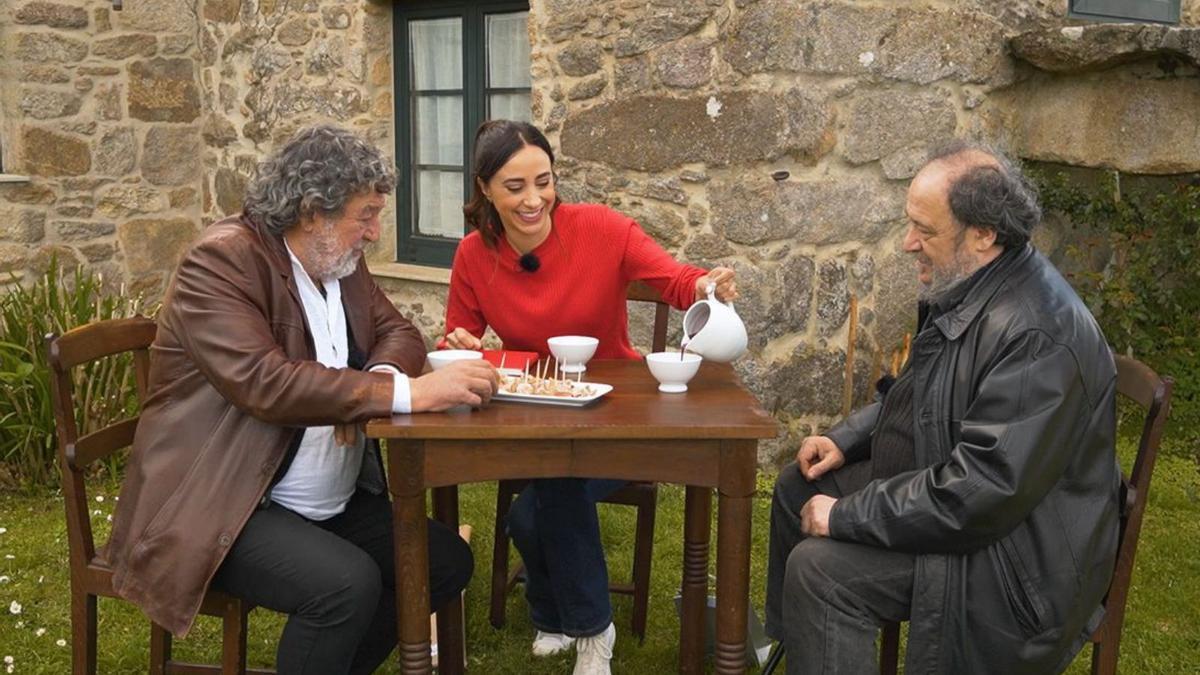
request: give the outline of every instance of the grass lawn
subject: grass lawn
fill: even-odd
[[[1164,455],[1157,466],[1140,544],[1121,651],[1121,671],[1129,673],[1200,672],[1200,473],[1193,461]],[[69,571],[62,502],[55,496],[28,496],[0,492],[0,660],[11,655],[14,673],[66,674],[70,670]],[[507,627],[495,631],[486,620],[495,485],[481,484],[462,488],[462,520],[473,525],[477,572],[467,591],[468,657],[470,670],[487,673],[556,674],[570,671],[574,653],[553,659],[533,659],[528,652],[533,633],[520,591],[509,595]],[[660,492],[647,640],[641,645],[629,634],[630,598],[619,596],[613,600],[618,635],[613,666],[614,673],[665,673],[675,671],[678,624],[672,600],[680,581],[682,558],[683,489],[664,485]],[[100,599],[100,673],[146,672],[149,624],[126,602]],[[629,575],[634,520],[632,508],[602,505],[604,536],[613,575]],[[765,477],[754,507],[751,593],[760,615],[764,588],[770,478]],[[260,608],[251,615],[250,665],[271,666],[282,617]],[[191,636],[175,643],[178,657],[216,662],[219,646],[219,624],[215,619],[201,618]],[[93,502],[93,524],[105,534],[113,505],[114,486],[92,488],[104,500]],[[1089,648],[1068,672],[1088,672]],[[392,662],[382,672],[400,672]]]

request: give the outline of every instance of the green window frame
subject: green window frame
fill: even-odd
[[[470,196],[469,158],[473,155],[473,133],[489,116],[489,104],[496,96],[530,95],[530,87],[490,86],[488,80],[490,48],[487,27],[490,16],[527,13],[530,5],[524,0],[486,0],[467,2],[421,0],[393,5],[394,89],[396,158],[399,171],[396,204],[397,262],[449,268],[459,240],[465,233],[465,225],[457,237],[421,232],[421,178],[437,180],[440,187],[445,187],[447,174],[461,172],[463,200]],[[423,57],[414,53],[423,43],[411,32],[436,23],[444,27],[458,22],[462,45],[460,78],[450,86],[441,85],[430,88],[414,88],[415,79],[446,79],[446,73],[418,75],[415,71]],[[461,98],[461,157],[452,152],[446,157],[443,146],[432,149],[438,161],[430,161],[421,154],[432,151],[428,139],[423,143],[417,138],[420,107],[424,101],[425,110],[441,110],[442,100]],[[444,203],[439,205],[442,227],[452,227],[450,214],[461,213],[461,204]]]
[[[1159,23],[1176,24],[1180,22],[1181,8],[1181,0],[1069,0],[1068,15],[1072,17],[1102,21]]]

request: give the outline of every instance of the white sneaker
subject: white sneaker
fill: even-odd
[[[548,656],[560,653],[568,649],[574,645],[576,638],[560,633],[549,633],[538,630],[532,646],[532,652],[534,656]]]
[[[577,658],[572,675],[611,675],[610,664],[612,656],[612,648],[615,642],[615,627],[611,622],[602,633],[594,636],[578,638],[577,643]]]

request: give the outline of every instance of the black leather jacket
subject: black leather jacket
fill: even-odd
[[[916,470],[874,482],[834,504],[830,523],[831,537],[917,554],[906,668],[909,673],[1043,673],[1064,670],[1102,617],[1101,603],[1111,577],[1117,543],[1120,474],[1115,457],[1115,366],[1102,333],[1086,307],[1053,266],[1029,245],[1006,252],[984,270],[959,305],[923,323],[912,348]],[[828,434],[851,457],[868,445],[881,406],[877,402],[853,414]]]

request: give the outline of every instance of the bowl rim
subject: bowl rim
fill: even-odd
[[[575,335],[560,335],[547,338],[547,345],[556,344],[562,346],[585,346],[598,345],[599,339],[593,336]]]
[[[689,352],[683,352],[683,356],[681,359],[679,351],[662,351],[649,353],[645,355],[647,362],[671,362],[687,364],[702,362],[703,358],[700,355]]]

